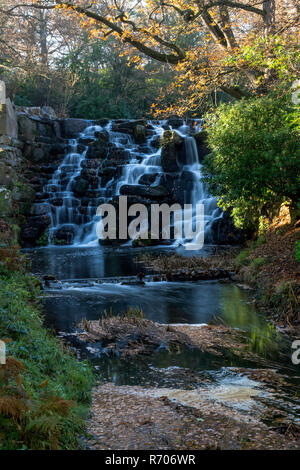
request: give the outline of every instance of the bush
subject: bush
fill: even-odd
[[[212,153],[205,158],[203,169],[204,179],[208,184],[212,193],[219,197],[219,205],[224,209],[231,209],[236,227],[258,229],[260,216],[272,217],[281,203],[287,200],[292,203],[296,204],[299,187],[300,161],[299,149],[300,145],[299,131],[300,127],[296,109],[288,95],[278,98],[270,96],[266,97],[251,99],[220,106],[215,115],[208,116],[208,140]]]

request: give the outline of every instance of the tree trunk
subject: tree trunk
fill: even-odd
[[[265,34],[267,35],[272,34],[275,24],[275,16],[276,4],[276,0],[263,0],[263,10],[265,15],[264,19],[265,25]]]

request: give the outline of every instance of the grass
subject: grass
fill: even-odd
[[[39,281],[31,275],[25,273],[21,265],[19,271],[12,271],[7,268],[7,257],[5,262],[0,262],[0,338],[6,342],[7,358],[6,364],[0,366],[0,449],[76,449],[79,445],[78,437],[84,431],[84,419],[87,414],[90,400],[90,393],[93,382],[93,376],[91,368],[87,362],[79,362],[69,350],[43,326],[43,319],[37,300],[40,293]]]

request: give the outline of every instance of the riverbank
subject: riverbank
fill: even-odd
[[[6,342],[6,363],[0,367],[0,449],[20,450],[31,449],[76,449],[81,446],[80,437],[84,432],[84,426],[90,401],[90,394],[93,383],[92,367],[86,362],[79,362],[67,347],[44,327],[39,298],[41,294],[39,280],[27,272],[19,252],[12,248],[6,249],[0,248],[0,339]]]
[[[88,447],[97,450],[107,449],[116,450],[140,449],[158,450],[202,450],[299,449],[300,429],[288,413],[283,412],[282,403],[275,402],[277,395],[284,396],[284,386],[291,387],[285,376],[273,369],[267,369],[264,359],[248,351],[241,332],[222,326],[212,326],[172,325],[172,331],[183,334],[196,354],[195,348],[199,348],[203,352],[224,356],[229,351],[240,356],[244,360],[252,360],[256,369],[237,367],[225,368],[213,381],[206,375],[197,376],[196,370],[179,367],[157,368],[155,373],[164,377],[164,385],[151,386],[131,385],[117,385],[111,382],[98,384],[93,390],[91,413],[87,428],[89,436]],[[153,363],[153,356],[147,359]],[[262,368],[256,368],[260,363]]]
[[[232,248],[206,258],[198,257],[185,257],[178,254],[159,255],[143,254],[137,258],[142,270],[143,266],[162,279],[173,280],[186,280],[191,281],[199,279],[230,279],[247,285],[253,289],[253,296],[255,300],[255,306],[265,314],[279,330],[293,336],[299,335],[300,329],[300,265],[297,261],[295,251],[296,243],[300,236],[300,221],[292,224],[290,218],[289,213],[283,210],[278,218],[274,219],[273,223],[265,233],[256,240],[248,242],[244,249]]]

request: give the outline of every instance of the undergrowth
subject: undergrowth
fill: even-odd
[[[6,343],[6,364],[0,366],[0,449],[74,449],[79,447],[78,436],[83,433],[84,418],[87,414],[93,380],[92,370],[87,362],[79,362],[65,346],[45,329],[37,299],[40,294],[40,283],[34,276],[25,273],[23,263],[17,262],[18,252],[0,253],[0,339]],[[12,265],[15,270],[11,270]]]

